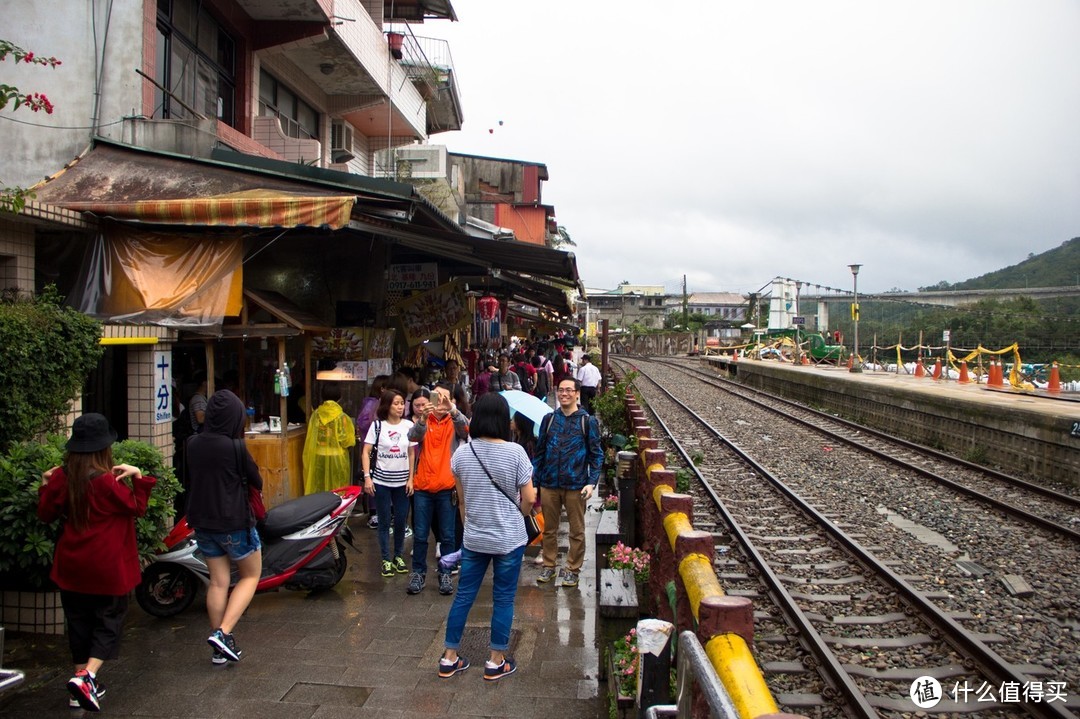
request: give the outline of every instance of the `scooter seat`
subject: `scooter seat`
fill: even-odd
[[[332,492],[321,492],[295,499],[268,510],[266,518],[259,528],[263,537],[268,539],[281,537],[309,526],[341,505],[341,498]]]

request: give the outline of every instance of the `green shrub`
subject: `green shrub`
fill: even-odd
[[[101,328],[97,321],[73,309],[64,307],[55,287],[50,286],[38,296],[28,298],[12,291],[0,293],[0,398],[0,452],[12,442],[28,440],[62,429],[61,423],[72,399],[78,396],[89,373],[98,366],[103,350],[99,343]]]
[[[592,403],[593,412],[599,419],[605,441],[616,435],[629,437],[631,429],[627,414],[626,393],[639,373],[632,371],[594,399]]]
[[[10,445],[8,451],[0,456],[0,587],[12,589],[38,589],[50,586],[48,577],[60,522],[45,525],[37,519],[38,490],[43,472],[62,463],[66,437],[51,434],[45,442],[17,442]],[[143,441],[127,440],[113,445],[114,461],[118,464],[133,464],[143,472],[158,479],[149,499],[146,515],[136,519],[136,536],[141,556],[147,558],[163,547],[163,540],[172,524],[174,498],[180,488],[171,467],[167,466],[159,450]]]

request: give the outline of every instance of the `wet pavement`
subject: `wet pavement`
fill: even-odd
[[[346,717],[427,718],[441,716],[588,719],[607,716],[606,687],[597,683],[598,652],[595,643],[596,592],[592,537],[599,513],[587,511],[588,547],[579,587],[537,586],[533,550],[525,556],[516,602],[510,654],[518,661],[518,672],[493,683],[482,679],[491,610],[490,570],[470,615],[461,651],[472,663],[470,670],[446,680],[436,675],[451,597],[440,595],[432,575],[423,593],[406,596],[407,574],[384,580],[379,574],[376,531],[366,529],[366,517],[351,519],[359,554],[350,549],[347,576],[334,590],[314,595],[285,591],[257,595],[234,632],[244,656],[240,663],[212,666],[203,596],[189,609],[173,619],[152,619],[132,601],[119,660],[107,663],[99,676],[106,689],[101,712],[112,716],[301,719]],[[7,634],[3,666],[27,671],[25,686],[0,695],[0,717],[34,719],[82,716],[82,710],[68,708],[65,684],[70,675],[66,638]],[[560,562],[566,557],[566,520],[560,533]]]

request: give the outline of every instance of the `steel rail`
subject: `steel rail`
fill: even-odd
[[[892,586],[906,603],[920,613],[921,617],[939,631],[941,639],[972,660],[991,678],[1001,683],[1025,684],[1030,680],[965,628],[885,565],[785,484],[673,395],[658,382],[637,368],[640,373],[655,384],[660,391],[695,419],[720,442],[727,446],[756,472],[765,478],[808,516],[818,523],[865,566],[874,570]],[[702,483],[745,547],[752,552],[753,560],[776,593],[785,599],[781,609],[800,619],[795,625],[805,628],[814,653],[828,667],[830,676],[854,703],[863,716],[878,717],[877,713],[843,668],[767,564],[697,469],[667,427],[654,412],[654,416]],[[1075,715],[1061,705],[1040,702],[1022,705],[1026,712],[1041,719],[1076,719]]]
[[[911,464],[896,457],[884,450],[875,448],[804,419],[785,413],[785,418],[869,453],[874,456],[890,461],[957,492],[980,501],[993,508],[1080,543],[1080,530],[1076,530],[1044,517],[966,486],[923,467]],[[966,468],[1072,506],[1080,507],[1080,498],[1055,492],[1047,488],[966,461],[908,441],[896,438],[858,424],[755,389],[737,385],[741,389],[765,396],[803,411],[890,442],[894,442],[914,451],[928,453],[942,461],[960,464]],[[758,399],[738,394],[712,378],[707,379],[696,375],[693,370],[671,365],[666,365],[704,383],[775,413],[780,413],[777,409]]]

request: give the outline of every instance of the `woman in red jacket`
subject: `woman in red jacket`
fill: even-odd
[[[112,446],[118,436],[104,416],[92,412],[75,419],[63,466],[46,470],[39,491],[38,518],[47,523],[62,517],[64,523],[56,546],[50,578],[60,589],[75,673],[66,685],[73,698],[70,703],[89,711],[99,711],[103,689],[96,677],[104,661],[118,658],[120,637],[130,592],[141,580],[134,519],[145,513],[149,496],[156,480],[130,465],[113,465]]]

